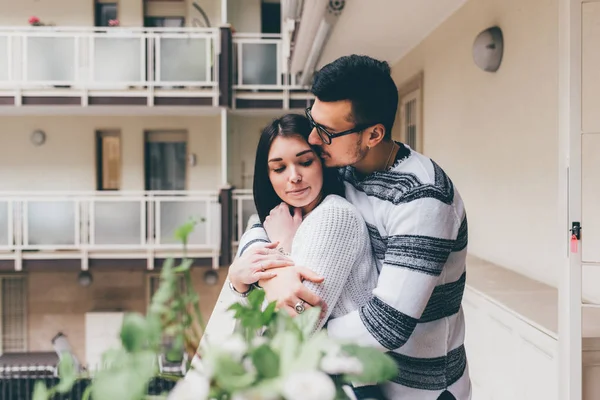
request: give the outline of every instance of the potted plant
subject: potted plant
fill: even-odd
[[[35,16],[31,16],[28,21],[29,25],[34,26],[44,26],[44,25],[39,18]]]
[[[396,363],[387,355],[375,349],[334,341],[323,331],[313,333],[320,311],[316,307],[293,319],[285,313],[276,311],[274,302],[263,309],[264,292],[257,290],[248,295],[248,304],[234,304],[230,308],[240,328],[217,343],[207,339],[199,346],[204,327],[197,293],[193,290],[190,269],[193,261],[184,256],[180,264],[176,266],[173,258],[167,259],[162,268],[159,287],[152,299],[146,316],[132,312],[124,318],[120,334],[121,346],[103,354],[103,367],[95,373],[84,393],[83,399],[106,400],[141,400],[147,398],[148,383],[158,375],[157,360],[162,355],[173,361],[181,360],[184,353],[189,355],[188,371],[185,378],[161,375],[177,382],[171,392],[157,398],[180,400],[331,400],[352,399],[349,383],[365,384],[383,382],[397,375]],[[48,400],[58,393],[68,393],[78,379],[91,379],[77,374],[72,360],[64,356],[58,367],[60,382],[50,389],[40,380],[35,387],[33,400]],[[195,222],[189,222],[178,229],[176,235],[185,247]],[[171,339],[167,349],[162,345],[165,335]]]

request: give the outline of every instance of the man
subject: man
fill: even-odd
[[[395,399],[470,399],[471,388],[464,345],[464,320],[461,305],[464,290],[467,237],[467,222],[463,202],[451,181],[437,163],[390,138],[398,105],[398,91],[391,77],[388,64],[365,56],[354,55],[341,58],[324,67],[316,74],[312,90],[316,98],[314,105],[305,112],[314,128],[308,142],[321,148],[323,161],[327,167],[338,167],[345,183],[347,199],[357,207],[367,223],[380,274],[377,286],[369,303],[356,311],[328,322],[327,330],[331,336],[365,345],[375,346],[388,353],[398,362],[399,377],[384,385],[385,396]],[[278,269],[276,278],[260,281],[269,300],[278,302],[279,307],[302,311],[304,307],[319,305],[320,299],[302,285],[302,278],[318,281],[301,267],[293,266]],[[281,256],[270,246],[254,247],[235,260],[236,268],[254,268],[258,271],[282,265]],[[237,292],[251,291],[248,285],[232,285]]]

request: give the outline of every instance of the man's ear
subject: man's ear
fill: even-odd
[[[385,136],[385,128],[382,124],[378,124],[368,128],[367,133],[368,131],[368,136],[367,145],[372,148],[379,144],[384,138]]]

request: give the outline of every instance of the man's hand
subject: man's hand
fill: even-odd
[[[291,244],[298,228],[302,222],[302,212],[300,208],[294,208],[294,216],[291,215],[289,205],[282,203],[274,208],[265,219],[263,226],[269,238],[273,241],[278,241],[285,252],[291,252]]]
[[[276,301],[277,309],[283,309],[293,316],[298,315],[295,309],[295,305],[301,300],[305,301],[304,305],[306,309],[312,306],[321,306],[323,315],[326,306],[319,297],[303,285],[302,281],[307,280],[316,283],[322,283],[324,279],[308,268],[295,266],[278,269],[277,276],[267,280],[263,280],[259,281],[260,286],[265,290],[267,300],[270,302]]]
[[[252,284],[260,280],[271,279],[278,274],[271,269],[291,266],[295,263],[289,258],[283,255],[276,250],[278,242],[261,245],[255,245],[247,250],[233,262],[229,269],[228,278],[238,292],[242,293],[247,292]]]

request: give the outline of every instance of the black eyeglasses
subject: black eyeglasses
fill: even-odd
[[[316,129],[319,136],[323,142],[328,145],[331,144],[333,138],[344,136],[351,134],[360,132],[364,130],[373,125],[374,124],[363,124],[357,125],[353,128],[348,130],[337,133],[330,133],[326,128],[319,124],[314,121],[311,114],[311,108],[313,107],[308,107],[305,111],[306,117],[307,117],[312,128]]]

